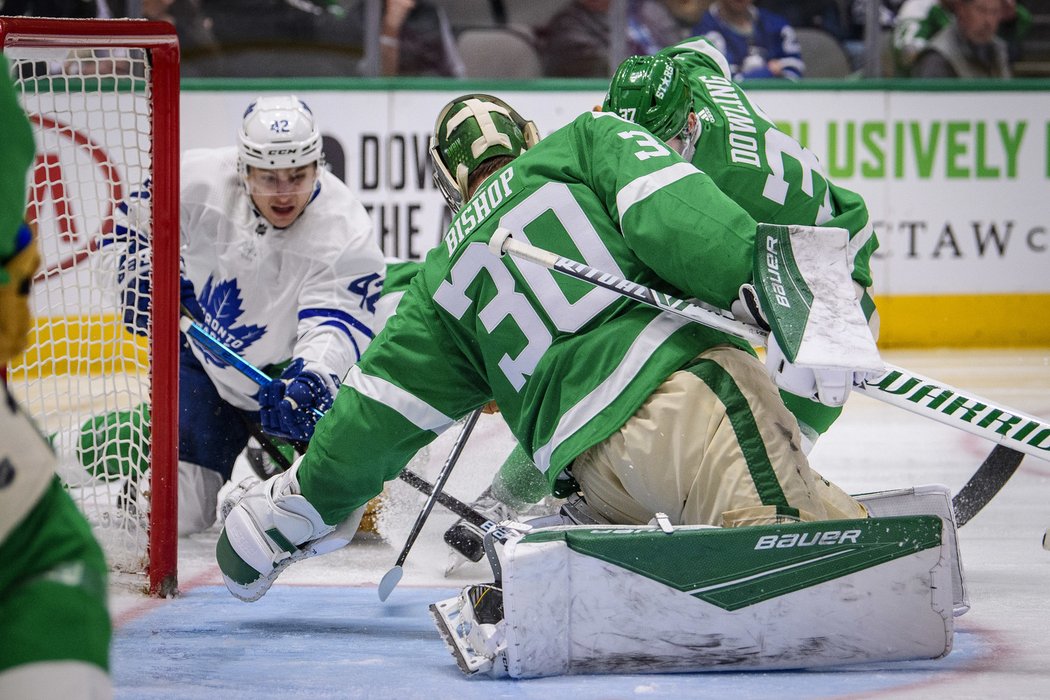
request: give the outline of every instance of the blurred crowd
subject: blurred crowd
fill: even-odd
[[[627,55],[648,54],[689,37],[704,36],[723,52],[737,80],[874,77],[961,78],[1004,78],[1016,76],[1050,76],[1050,0],[758,0],[0,0],[0,14],[69,17],[140,17],[171,22],[179,35],[184,77],[421,76],[531,78],[539,77],[608,78],[616,65]]]

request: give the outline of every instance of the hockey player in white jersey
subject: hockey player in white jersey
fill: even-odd
[[[269,96],[256,98],[245,111],[236,147],[186,151],[182,160],[180,224],[183,310],[251,363],[279,376],[263,389],[191,339],[184,342],[180,356],[179,475],[179,533],[186,534],[205,529],[215,522],[217,493],[230,476],[237,455],[245,448],[253,424],[276,436],[303,442],[311,438],[317,411],[328,409],[346,371],[359,359],[373,336],[374,305],[382,284],[384,263],[368,214],[346,185],[324,168],[321,136],[310,108],[295,96]],[[118,228],[135,247],[149,193],[132,199]],[[140,326],[146,316],[133,304],[126,304],[125,323]]]

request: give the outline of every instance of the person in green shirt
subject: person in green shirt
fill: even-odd
[[[48,444],[2,383],[4,396],[0,410],[0,557],[4,563],[0,570],[0,698],[100,698],[110,696],[109,651],[111,624],[107,608],[106,567],[104,556],[87,523],[55,475],[55,457]],[[17,99],[6,59],[0,54],[0,163],[0,273],[0,364],[5,364],[25,349],[31,322],[28,291],[40,261],[32,229],[24,223],[27,175],[36,153],[31,126]]]
[[[439,113],[431,152],[440,188],[456,213],[441,245],[430,252],[391,320],[347,376],[331,410],[319,422],[308,452],[289,470],[248,491],[228,515],[215,554],[228,590],[242,601],[259,599],[288,564],[344,546],[352,534],[353,512],[382,490],[418,450],[457,420],[492,400],[555,494],[580,491],[589,506],[614,523],[643,524],[662,511],[672,523],[738,526],[866,516],[865,508],[810,469],[795,422],[750,346],[726,334],[632,301],[612,292],[491,251],[490,242],[500,228],[516,238],[649,286],[726,308],[751,280],[756,222],[699,170],[681,158],[678,138],[666,142],[613,113],[588,112],[538,142],[534,126],[497,97],[473,94],[454,99]]]

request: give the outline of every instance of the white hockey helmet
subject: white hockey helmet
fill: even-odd
[[[239,164],[242,175],[246,174],[248,166],[267,170],[298,167],[317,162],[319,167],[323,165],[322,140],[311,111],[305,102],[292,95],[282,96],[262,96],[253,101],[245,111],[238,134]]]

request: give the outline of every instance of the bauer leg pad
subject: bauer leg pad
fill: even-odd
[[[670,529],[594,525],[538,529],[511,537],[498,553],[500,572],[493,586],[467,588],[461,596],[431,606],[439,629],[464,672],[517,678],[588,673],[654,673],[744,669],[763,670],[825,667],[868,662],[938,658],[950,652],[953,635],[951,578],[941,538],[942,521],[933,515],[778,524],[727,529],[693,526]],[[501,593],[502,618],[492,606],[480,607],[478,588]]]
[[[957,525],[950,491],[947,486],[936,484],[869,493],[853,496],[866,507],[872,517],[906,516],[911,515],[935,515],[941,518],[944,524],[943,539],[949,557],[952,576],[953,602],[954,616],[959,617],[970,609],[964,573],[957,537]]]

